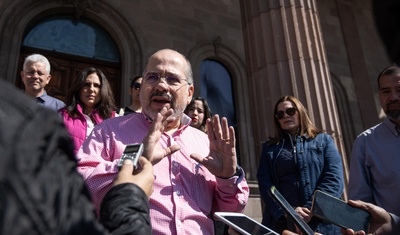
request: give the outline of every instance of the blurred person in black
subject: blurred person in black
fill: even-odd
[[[56,113],[37,104],[27,96],[0,78],[0,149],[1,153],[0,162],[0,234],[147,234],[151,234],[151,229],[148,200],[152,192],[154,178],[152,164],[143,157],[140,158],[141,169],[133,173],[133,166],[130,160],[126,160],[114,182],[113,186],[104,198],[101,207],[99,222],[95,215],[95,211],[88,192],[82,178],[76,170],[76,161],[73,152],[73,144],[61,120]],[[151,138],[159,138],[154,132],[154,125],[166,121],[159,115],[151,130],[153,134]]]

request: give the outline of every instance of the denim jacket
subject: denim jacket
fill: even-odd
[[[341,197],[344,188],[342,160],[340,155],[331,136],[324,133],[320,133],[313,139],[306,136],[297,136],[295,142],[295,151],[294,155],[296,162],[296,166],[299,174],[298,178],[300,201],[301,205],[291,205],[295,207],[299,206],[311,209],[313,194],[315,190],[320,190],[328,193],[336,197]],[[257,176],[261,196],[266,206],[263,215],[263,224],[273,229],[277,220],[285,213],[274,200],[270,196],[268,192],[271,186],[275,185],[279,191],[279,186],[277,176],[277,170],[274,164],[278,156],[281,152],[285,145],[285,141],[290,141],[290,138],[280,140],[277,144],[272,144],[267,141],[263,144]],[[328,231],[320,226],[330,226],[326,224],[319,226],[317,222],[312,228],[325,233]],[[327,234],[334,234],[330,232]]]

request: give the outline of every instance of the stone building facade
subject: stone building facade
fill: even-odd
[[[187,56],[193,66],[196,96],[204,94],[202,67],[204,61],[213,61],[223,66],[229,76],[230,84],[231,98],[234,108],[233,116],[238,139],[240,162],[246,172],[246,176],[251,186],[251,199],[245,213],[257,219],[261,218],[260,201],[257,187],[256,174],[261,145],[273,131],[272,111],[276,100],[283,95],[295,95],[306,105],[314,122],[333,136],[343,156],[346,169],[353,140],[363,130],[379,122],[381,112],[378,104],[376,76],[390,62],[375,28],[370,1],[360,0],[294,0],[290,1],[268,0],[46,0],[0,0],[0,77],[22,88],[19,75],[24,57],[28,54],[38,52],[50,58],[52,66],[53,78],[48,90],[50,94],[63,98],[73,80],[82,68],[92,65],[104,68],[113,86],[118,104],[124,106],[130,103],[128,89],[131,77],[141,73],[147,58],[158,49],[172,48]],[[42,35],[45,40],[53,40],[54,46],[66,33],[55,27],[43,32],[40,26],[59,18],[70,21],[73,25],[84,22],[98,30],[114,45],[117,59],[104,59],[94,56],[90,57],[49,48],[45,43],[39,46],[41,40],[29,35]],[[95,54],[104,47],[98,46],[93,49]],[[92,40],[83,41],[90,49]]]

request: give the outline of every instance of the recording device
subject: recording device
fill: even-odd
[[[269,192],[272,197],[286,213],[287,217],[292,219],[295,223],[297,227],[302,233],[304,235],[314,235],[314,232],[309,226],[302,218],[293,208],[287,201],[280,193],[276,188],[275,186],[272,186]]]
[[[234,229],[238,232],[244,235],[279,235],[279,234],[246,215],[241,213],[227,212],[215,212],[214,217],[218,219]]]
[[[346,229],[350,228],[356,231],[364,230],[367,234],[369,226],[370,214],[366,211],[359,208],[354,207],[339,199],[320,190],[316,190],[314,194],[312,209],[313,216],[315,216],[322,219]]]
[[[138,165],[138,161],[143,151],[143,144],[141,143],[137,143],[135,144],[128,144],[125,149],[118,163],[118,168],[120,169],[125,159],[129,159],[133,162],[134,168],[135,169],[137,169]]]

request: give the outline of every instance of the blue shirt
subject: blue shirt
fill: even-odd
[[[357,199],[375,204],[396,215],[400,215],[400,134],[397,126],[387,118],[383,122],[365,131],[358,136],[354,143],[351,157],[350,168],[349,193],[349,199],[357,200]]]
[[[48,108],[52,109],[56,111],[64,107],[65,107],[65,103],[62,101],[56,98],[55,98],[48,95],[47,94],[45,90],[44,92],[40,97],[36,97],[36,103],[38,103]]]

